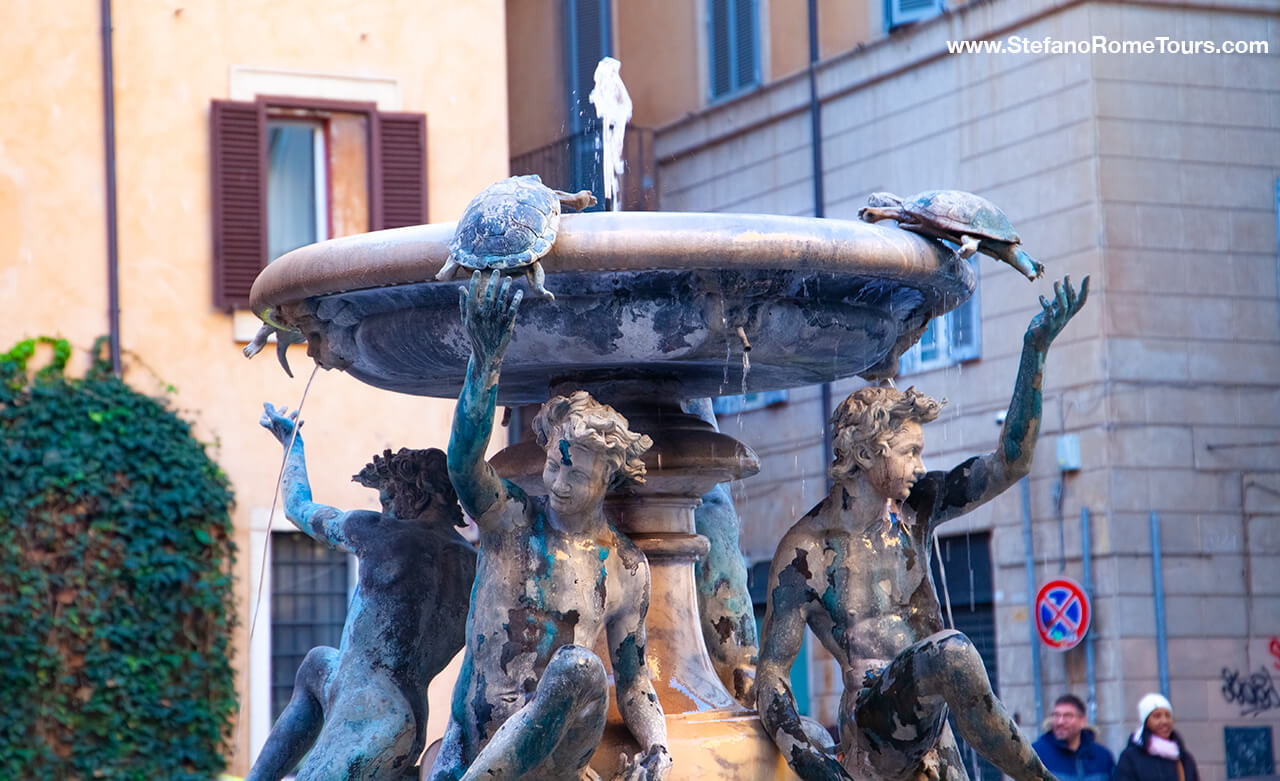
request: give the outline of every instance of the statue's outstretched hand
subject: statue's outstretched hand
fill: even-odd
[[[287,444],[302,424],[298,420],[298,411],[288,412],[287,407],[282,407],[278,410],[268,401],[264,405],[264,411],[260,419],[260,424],[271,432],[281,444]]]
[[[1060,282],[1054,282],[1055,295],[1052,301],[1040,296],[1042,310],[1031,320],[1026,333],[1026,339],[1041,353],[1046,352],[1052,341],[1083,306],[1087,298],[1090,278],[1086,275],[1081,284],[1078,293],[1072,288],[1069,275]]]
[[[523,295],[521,290],[510,291],[512,279],[495,271],[486,279],[478,269],[473,275],[469,286],[460,289],[460,304],[463,326],[470,339],[474,355],[482,361],[491,362],[500,361],[508,346],[514,330],[515,315]]]

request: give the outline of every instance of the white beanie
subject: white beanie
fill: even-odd
[[[1162,708],[1168,710],[1172,715],[1172,707],[1168,699],[1157,693],[1149,693],[1140,699],[1138,704],[1139,726],[1140,731],[1144,726],[1148,717],[1154,710]]]

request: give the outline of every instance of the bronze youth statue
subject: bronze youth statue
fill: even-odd
[[[936,418],[942,404],[915,391],[868,386],[849,396],[834,412],[835,460],[829,471],[834,485],[829,495],[784,535],[773,560],[756,686],[759,715],[792,768],[804,779],[963,779],[967,776],[945,721],[950,708],[961,737],[1002,771],[1018,780],[1052,778],[992,691],[979,654],[965,635],[945,629],[929,575],[930,543],[937,526],[992,499],[1028,473],[1039,428],[1043,369],[1049,344],[1086,302],[1088,277],[1076,295],[1068,279],[1055,285],[1055,300],[1045,301],[1026,331],[1017,380],[997,450],[968,460],[948,472],[925,472],[922,460],[922,425]],[[788,672],[800,649],[806,623],[841,665],[845,688],[840,708],[840,760],[814,746],[804,732],[788,682]]]
[[[468,598],[476,567],[476,551],[452,528],[463,520],[447,471],[445,454],[438,450],[407,450],[376,456],[353,480],[379,491],[382,513],[365,510],[343,511],[313,502],[296,417],[265,403],[261,423],[289,448],[282,484],[286,515],[299,529],[330,548],[356,555],[360,573],[338,648],[313,647],[299,667],[291,700],[273,727],[246,781],[278,781],[306,757],[297,779],[400,779],[413,768],[423,750],[428,712],[427,686],[463,645]]]
[[[694,512],[695,532],[708,538],[710,545],[707,555],[700,557],[695,566],[695,580],[702,633],[713,667],[722,683],[740,703],[753,708],[755,704],[754,680],[758,649],[758,641],[753,607],[747,585],[747,570],[739,546],[740,522],[728,483],[720,483],[704,494]],[[684,401],[682,406],[688,414],[695,415],[719,430],[710,397]]]
[[[670,767],[664,718],[645,664],[645,625],[650,586],[648,562],[640,550],[606,521],[602,503],[609,488],[644,479],[640,457],[651,445],[649,438],[629,431],[625,417],[582,392],[549,400],[532,423],[535,435],[547,454],[542,477],[549,496],[532,497],[499,476],[484,459],[492,427],[501,362],[512,335],[520,291],[510,296],[510,278],[475,276],[462,294],[462,320],[473,347],[449,446],[449,472],[463,506],[480,529],[480,555],[467,630],[466,656],[455,689],[449,727],[431,776],[435,779],[574,779],[584,773],[603,732],[609,698],[604,664],[591,650],[604,632],[614,672],[618,708],[642,752],[623,763],[626,779],[663,779]]]

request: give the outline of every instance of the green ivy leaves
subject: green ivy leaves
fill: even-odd
[[[83,379],[68,378],[63,374],[72,351],[66,341],[44,337],[21,342],[0,356],[0,590],[0,778],[119,779],[209,779],[222,769],[221,749],[231,730],[237,700],[230,658],[230,633],[235,624],[231,572],[234,551],[228,510],[233,500],[227,479],[183,422],[159,401],[137,393],[112,374],[96,343],[93,366]],[[52,347],[52,360],[32,374],[27,365],[41,343]]]

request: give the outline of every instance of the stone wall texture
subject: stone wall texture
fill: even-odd
[[[1280,733],[1280,701],[1254,716],[1224,695],[1224,673],[1267,671],[1280,681],[1280,660],[1268,650],[1280,631],[1280,312],[1277,296],[1277,178],[1280,174],[1280,21],[1273,3],[1115,3],[998,0],[972,4],[822,63],[818,70],[825,216],[852,220],[870,192],[957,188],[980,193],[1005,208],[1031,253],[1048,266],[1046,278],[1033,285],[995,261],[980,259],[981,356],[974,361],[898,379],[951,402],[927,432],[926,462],[943,469],[996,445],[995,415],[1008,404],[1024,329],[1054,278],[1091,276],[1090,303],[1054,344],[1046,373],[1044,418],[1029,487],[1035,583],[1060,575],[1081,579],[1081,511],[1090,512],[1098,737],[1117,751],[1136,724],[1135,701],[1159,686],[1150,514],[1158,514],[1170,686],[1177,722],[1208,780],[1225,779],[1223,727],[1269,725]],[[667,127],[658,136],[662,209],[814,214],[808,82],[801,74]],[[762,473],[734,487],[744,521],[743,550],[751,562],[767,560],[780,533],[825,494],[818,388],[793,389],[787,404],[722,419],[722,428],[752,445],[761,456]],[[941,531],[992,531],[1000,693],[1028,734],[1038,733],[1031,653],[1039,653],[1045,713],[1062,691],[1087,694],[1084,647],[1063,653],[1032,648],[1021,493],[1016,488]],[[1058,39],[1268,41],[1268,55],[947,54],[948,39]],[[813,659],[811,684],[819,717],[833,721],[837,681],[827,660]],[[1060,476],[1054,450],[1060,435],[1079,437],[1083,468]],[[855,378],[833,384],[835,402],[862,384]],[[1061,517],[1054,497],[1061,480]]]

